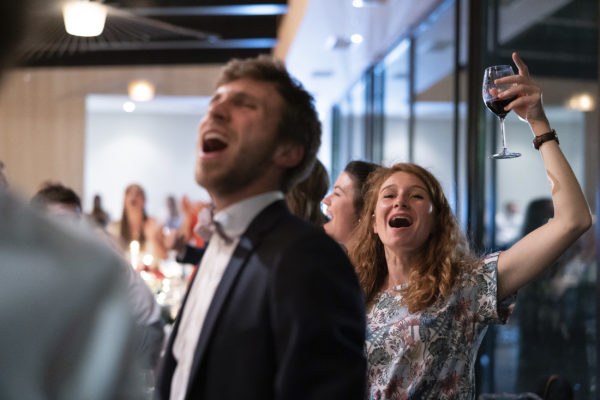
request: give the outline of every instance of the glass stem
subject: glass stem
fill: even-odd
[[[506,139],[505,130],[505,125],[504,118],[500,118],[501,129],[502,135],[503,148],[506,149],[507,149]]]

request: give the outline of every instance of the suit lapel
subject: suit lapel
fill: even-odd
[[[282,201],[276,201],[260,213],[251,223],[246,232],[242,235],[229,263],[217,288],[205,319],[195,352],[193,364],[191,370],[189,382],[191,383],[196,374],[207,348],[221,310],[231,291],[240,272],[246,264],[250,256],[259,243],[265,232],[268,232],[281,214],[286,212],[285,203]],[[189,383],[187,392],[189,393]]]

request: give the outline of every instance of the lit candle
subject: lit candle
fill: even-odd
[[[140,245],[138,241],[135,240],[130,242],[129,248],[130,258],[130,262],[133,268],[136,269],[138,265],[139,253],[140,249]]]
[[[150,254],[145,254],[142,259],[142,263],[147,267],[149,268],[152,267],[154,259],[154,257]]]

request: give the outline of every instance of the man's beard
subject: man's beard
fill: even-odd
[[[266,145],[259,151],[244,151],[240,153],[234,163],[222,171],[214,173],[196,173],[196,179],[197,183],[213,195],[227,195],[235,193],[246,187],[262,176],[272,163],[272,157],[277,144],[273,142]]]

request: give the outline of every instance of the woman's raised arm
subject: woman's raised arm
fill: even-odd
[[[554,209],[554,216],[551,221],[528,234],[507,250],[501,253],[498,262],[498,299],[501,300],[536,277],[548,267],[573,243],[590,227],[592,219],[589,208],[582,190],[568,162],[564,156],[556,140],[549,140],[542,143],[539,148],[550,184]],[[530,78],[527,65],[513,52],[513,59],[520,72],[516,75],[499,79],[499,83],[513,83],[517,85],[501,94],[509,98],[517,94],[517,99],[511,102],[505,109],[515,111],[519,116],[527,121],[536,137],[552,131],[542,106],[542,93],[540,87]],[[568,141],[568,132],[560,132],[561,136]]]

